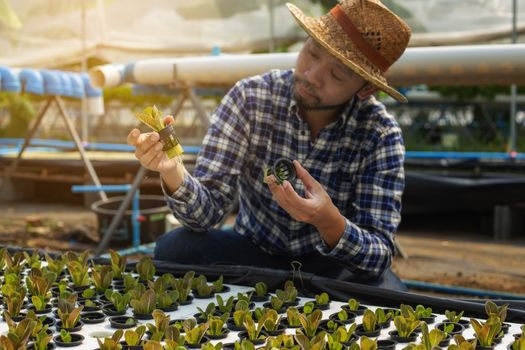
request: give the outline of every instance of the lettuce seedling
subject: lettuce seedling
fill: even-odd
[[[445,313],[445,315],[448,321],[455,323],[458,323],[461,319],[463,315],[464,312],[462,310],[460,313],[456,313],[456,311],[452,311],[446,310]]]
[[[139,283],[138,284],[138,279],[134,277],[130,274],[123,274],[123,278],[124,288],[125,292],[128,292],[134,289]]]
[[[470,322],[474,330],[477,339],[480,345],[484,347],[488,347],[492,346],[493,342],[496,337],[500,332],[502,327],[502,323],[499,317],[490,317],[485,323],[481,323],[475,319],[471,319]]]
[[[221,295],[217,295],[216,297],[217,305],[217,309],[222,313],[229,313],[233,310],[234,302],[234,298],[235,297],[231,296],[225,302]]]
[[[115,250],[109,249],[111,260],[111,268],[115,279],[120,279],[122,278],[122,274],[125,273],[127,264],[127,258],[128,257],[119,255]]]
[[[58,315],[60,319],[62,322],[62,328],[66,329],[70,329],[74,328],[80,319],[80,314],[84,307],[85,306],[81,306],[71,309],[69,304],[67,308],[60,308],[60,304],[59,303]]]
[[[315,306],[314,302],[310,301],[309,301],[305,303],[303,307],[303,314],[307,315],[311,313],[312,313],[315,308]]]
[[[488,319],[495,317],[498,317],[501,322],[505,322],[506,317],[509,304],[504,304],[498,307],[493,301],[489,300],[485,303],[485,310],[488,317]]]
[[[240,310],[249,310],[249,303],[247,301],[243,300],[238,300],[235,304],[235,311]]]
[[[234,323],[236,327],[244,327],[243,323],[246,316],[249,315],[251,316],[251,312],[247,309],[239,309],[241,310],[237,310],[233,313],[233,317]]]
[[[60,338],[63,343],[71,343],[72,341],[72,337],[70,333],[70,332],[63,328],[60,331]]]
[[[297,296],[298,292],[294,285],[292,281],[288,280],[289,281],[286,281],[284,286],[284,290],[277,289],[276,292],[277,297],[283,301],[285,303],[295,303]]]
[[[26,285],[28,290],[31,295],[36,296],[40,296],[44,299],[49,300],[51,296],[50,290],[53,284],[56,279],[56,274],[48,270],[43,277],[42,272],[33,269],[29,275],[26,279]]]
[[[199,344],[202,340],[205,334],[208,329],[209,325],[207,322],[196,326],[196,320],[192,318],[183,321],[183,328],[185,332],[184,338],[186,343],[190,345],[195,345]]]
[[[63,257],[64,256],[61,256],[56,259],[51,258],[46,252],[45,257],[47,264],[47,268],[58,276],[60,276],[64,270],[66,263]]]
[[[18,292],[13,293],[10,295],[5,296],[5,301],[7,309],[7,313],[8,313],[10,317],[17,317],[21,314],[20,313],[26,294],[26,289],[22,287],[18,289]]]
[[[208,304],[205,309],[203,309],[199,307],[197,307],[198,312],[199,311],[196,316],[199,318],[206,319],[207,319],[211,316],[216,312],[216,305],[212,302]]]
[[[184,348],[185,349],[184,345],[185,341],[184,336],[180,335],[180,330],[176,327],[172,325],[171,325],[166,329],[165,338],[165,342],[167,346],[166,350],[174,350],[180,347]]]
[[[426,308],[422,305],[417,305],[414,312],[415,312],[416,318],[418,319],[431,317],[432,315],[432,309],[429,307]]]
[[[179,279],[172,279],[171,284],[172,288],[176,290],[179,294],[179,300],[182,302],[186,302],[188,299],[189,295],[191,291],[192,281],[195,273],[192,271],[188,271],[184,276],[183,278]]]
[[[341,321],[343,321],[343,322],[348,320],[348,314],[345,309],[341,309],[337,314],[337,318]]]
[[[288,325],[293,327],[297,327],[301,325],[299,317],[299,312],[297,308],[293,307],[289,307],[286,312],[287,316],[287,321]]]
[[[113,273],[111,266],[106,265],[102,266],[96,265],[91,269],[92,279],[95,286],[96,291],[103,292],[110,288],[112,283],[114,274]]]
[[[517,339],[515,339],[513,343],[511,345],[511,349],[514,350],[525,350],[525,333],[522,333],[521,337]],[[524,327],[523,325],[522,327]]]
[[[152,261],[151,257],[147,256],[141,258],[139,262],[136,265],[136,269],[140,280],[143,281],[153,280],[154,274],[155,276],[156,269]]]
[[[353,298],[350,298],[347,303],[348,307],[350,311],[357,311],[359,309],[360,303],[359,301]]]
[[[378,346],[377,344],[377,340],[375,339],[371,339],[363,335],[360,339],[360,345],[357,344],[357,342],[352,343],[348,348],[348,350],[376,350]]]
[[[67,268],[71,277],[74,286],[78,287],[82,287],[90,285],[90,280],[88,270],[88,266],[81,263],[81,262],[74,260],[67,262]]]
[[[20,276],[22,271],[25,269],[25,265],[26,263],[25,258],[22,252],[18,252],[11,256],[8,251],[4,251],[4,256],[5,266],[6,264],[4,275],[13,274]]]
[[[146,290],[139,299],[131,299],[130,304],[136,314],[151,314],[155,308],[156,304],[156,296],[154,291],[150,289]]]
[[[96,338],[99,345],[99,349],[102,350],[120,350],[122,347],[120,343],[119,342],[123,335],[123,330],[121,329],[116,330],[111,337],[104,337],[102,341],[100,338]],[[43,350],[45,349],[40,349]]]
[[[111,302],[117,312],[120,312],[126,310],[129,303],[131,299],[131,297],[128,293],[120,294],[119,292],[110,289],[106,290],[105,295],[106,299]]]
[[[362,320],[363,330],[366,332],[372,332],[376,331],[377,327],[377,319],[374,312],[369,309],[366,309],[363,314]]]
[[[404,317],[404,316],[399,315],[394,318],[394,324],[396,329],[398,333],[398,336],[402,338],[406,338],[410,337],[415,330],[419,325],[421,321],[419,320]]]
[[[170,307],[178,301],[179,297],[178,292],[176,291],[170,291],[168,292],[160,293],[156,293],[156,307],[162,309],[166,309]]]
[[[475,350],[477,346],[477,340],[475,339],[469,342],[461,335],[458,334],[454,336],[454,340],[456,344],[453,344],[448,347],[448,350]]]
[[[315,295],[315,299],[316,305],[326,305],[330,303],[330,298],[328,294],[329,293],[324,292],[318,295]]]
[[[86,299],[91,299],[95,298],[96,294],[96,291],[93,289],[89,288],[82,291],[82,297]]]
[[[250,292],[242,293],[237,293],[237,301],[241,301],[243,300],[250,304],[252,295],[253,295],[253,291],[248,291]]]
[[[227,332],[227,329],[224,328],[224,325],[229,317],[229,313],[226,313],[220,316],[210,316],[209,315],[208,320],[209,327],[206,333],[212,336],[219,336]]]
[[[293,335],[288,335],[283,333],[275,337],[269,337],[264,347],[265,350],[280,349],[295,350],[299,350],[300,348],[299,346],[295,344],[295,339],[294,341]]]
[[[33,310],[28,310],[26,318],[35,321],[35,325],[32,332],[31,337],[34,338],[38,335],[37,334],[43,331],[45,332],[48,328],[48,325],[43,324],[43,320],[47,317],[45,316],[37,317],[37,316]],[[15,325],[13,321],[13,325],[10,324],[10,322],[7,322],[10,329],[11,327]]]
[[[300,333],[296,333],[295,338],[296,341],[302,350],[321,350],[325,349],[326,343],[326,332],[323,331],[312,337],[309,337],[304,334]]]
[[[36,350],[47,350],[47,347],[49,343],[52,338],[52,335],[48,335],[45,330],[43,330],[36,334],[36,335],[33,339],[33,349]],[[101,350],[106,350],[102,348],[101,348]],[[112,349],[107,349],[110,350]]]
[[[124,339],[128,347],[137,346],[139,346],[146,331],[146,326],[142,325],[141,325],[134,330],[129,329],[125,331],[124,335]]]
[[[263,327],[266,331],[271,332],[278,330],[280,324],[281,318],[278,314],[274,309],[273,309],[268,308],[264,309],[263,314],[260,320],[258,321],[263,323]]]
[[[255,350],[255,347],[253,343],[248,339],[244,339],[241,341],[236,341],[234,344],[234,350]]]
[[[439,349],[439,343],[445,339],[446,335],[445,333],[438,329],[434,329],[429,332],[426,322],[421,322],[421,343],[417,345],[413,344],[408,345],[405,349],[410,350],[430,350]]]
[[[336,329],[332,335],[333,340],[334,340],[341,343],[345,343],[349,342],[357,326],[354,322],[347,330],[345,326],[340,326]]]
[[[25,349],[27,345],[28,341],[36,322],[31,319],[27,319],[27,318],[16,324],[9,318],[6,318],[6,322],[9,319],[13,325],[9,329],[7,336],[3,335],[0,338],[0,349],[4,349],[9,350]]]
[[[282,309],[284,305],[284,300],[282,299],[278,296],[271,296],[270,300],[271,306],[273,309],[278,311]]]
[[[149,340],[145,342],[143,346],[144,350],[164,350],[163,346],[162,345],[159,341],[153,340]]]
[[[65,261],[66,259],[66,264],[72,261],[76,261],[80,263],[83,266],[87,267],[88,263],[89,250],[88,252],[87,250],[79,254],[76,253],[71,251],[67,251],[64,255]]]
[[[213,290],[218,293],[222,292],[224,288],[223,280],[223,276],[221,275],[218,279],[212,282]]]
[[[310,315],[299,314],[299,318],[302,328],[298,330],[307,336],[307,337],[312,338],[317,332],[318,327],[322,317],[322,313],[320,309],[315,309]]]
[[[268,288],[266,284],[263,282],[257,282],[255,285],[255,292],[256,296],[261,297],[262,297],[266,296],[268,292]]]
[[[164,336],[169,325],[170,321],[170,316],[165,314],[162,310],[156,309],[152,313],[154,320],[154,324],[148,323],[147,326],[148,329],[151,334],[151,339],[161,341]]]
[[[244,327],[246,330],[248,340],[255,341],[260,339],[264,339],[264,335],[260,335],[263,327],[263,322],[259,322],[256,326],[254,321],[250,315],[246,315],[243,322]]]
[[[197,295],[201,297],[211,296],[214,292],[214,287],[201,279],[200,278],[199,282],[195,284],[195,290]]]
[[[41,261],[40,256],[37,250],[33,250],[32,254],[31,255],[25,251],[23,252],[25,260],[30,269],[37,269],[39,270],[41,267]]]

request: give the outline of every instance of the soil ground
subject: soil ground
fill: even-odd
[[[400,227],[397,239],[408,258],[404,259],[398,256],[394,260],[393,269],[402,279],[422,281],[449,285],[525,294],[525,235],[505,242],[495,242],[490,236],[476,233],[476,228],[460,225],[443,225],[443,219],[424,219],[424,224],[408,221]],[[27,247],[44,248],[52,250],[83,249],[93,249],[98,239],[96,215],[88,208],[67,204],[60,204],[16,202],[0,202],[0,244],[6,244]]]

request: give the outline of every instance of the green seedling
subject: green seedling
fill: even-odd
[[[246,330],[247,334],[247,338],[252,341],[255,341],[260,339],[264,339],[265,336],[261,334],[261,333],[263,326],[263,322],[259,322],[256,326],[254,321],[250,315],[246,315],[243,322],[244,327]]]
[[[183,328],[185,332],[184,338],[186,343],[190,345],[195,345],[200,344],[205,334],[208,329],[209,325],[207,322],[196,326],[196,320],[192,318],[183,321]]]
[[[35,326],[36,321],[27,318],[16,324],[9,317],[5,320],[13,325],[9,327],[8,334],[0,336],[0,349],[4,349],[9,350],[25,349],[29,339]],[[5,312],[4,315],[5,318]]]
[[[13,274],[20,276],[22,271],[25,269],[25,265],[26,263],[25,258],[22,252],[18,252],[11,256],[8,251],[4,251],[4,255],[5,269],[4,275]]]
[[[153,280],[154,274],[155,276],[156,269],[152,261],[151,257],[147,256],[146,256],[142,258],[141,258],[139,262],[136,264],[136,268],[137,272],[139,275],[139,279],[142,281],[146,281]]]
[[[284,305],[284,300],[277,296],[271,296],[270,301],[271,306],[273,309],[278,311],[282,309]]]
[[[80,314],[84,307],[85,306],[74,307],[74,303],[72,304],[66,302],[61,305],[60,302],[64,299],[59,299],[58,314],[59,317],[62,322],[62,328],[67,329],[71,329],[75,327],[80,319]]]
[[[377,327],[377,319],[374,312],[369,309],[368,309],[364,311],[362,320],[363,330],[366,332],[372,332],[376,331]]]
[[[144,350],[164,350],[163,346],[162,345],[159,341],[155,340],[149,340],[145,342],[143,346]]]
[[[446,310],[445,313],[445,315],[448,321],[452,322],[457,323],[461,320],[462,317],[464,312],[462,311],[459,313],[455,312],[457,311],[452,311]]]
[[[341,321],[343,321],[343,322],[348,320],[348,314],[346,310],[345,309],[341,309],[337,314],[337,318]]]
[[[23,252],[26,263],[29,267],[29,268],[40,269],[41,267],[41,260],[38,251],[34,250],[31,255],[25,251]]]
[[[198,318],[207,319],[211,316],[216,312],[216,305],[212,302],[208,304],[205,309],[203,309],[199,307],[197,307],[198,312],[197,315]]]
[[[432,309],[428,307],[426,308],[422,305],[417,305],[415,311],[414,310],[417,319],[432,317]]]
[[[322,293],[318,295],[315,295],[315,299],[316,305],[327,305],[330,303],[330,299],[329,295],[325,292]]]
[[[33,349],[36,350],[46,350],[48,345],[52,338],[52,336],[47,334],[45,330],[41,330],[33,339]],[[101,348],[101,350],[105,350],[103,349]]]
[[[504,304],[500,306],[497,306],[493,301],[489,300],[485,303],[485,310],[488,317],[488,319],[496,317],[503,323],[503,321],[504,323],[506,318],[509,305],[510,304]]]
[[[134,330],[129,329],[125,331],[124,335],[124,339],[126,343],[126,345],[130,347],[133,346],[138,346],[142,343],[142,339],[146,331],[146,326],[142,325],[141,325]]]
[[[84,287],[90,285],[90,280],[88,270],[89,270],[87,265],[83,265],[81,262],[74,260],[67,262],[67,268],[71,277],[74,286],[79,287]]]
[[[26,294],[26,290],[22,287],[18,289],[18,292],[15,292],[10,295],[5,296],[5,301],[7,309],[7,313],[8,313],[10,317],[17,317],[21,314],[20,313]]]
[[[127,257],[125,256],[120,256],[118,253],[111,249],[109,249],[110,254],[111,258],[111,268],[113,273],[113,277],[117,279],[124,278],[121,276],[125,273],[126,269],[127,261]]]
[[[111,287],[111,282],[112,284],[114,274],[112,270],[112,267],[108,265],[102,266],[95,266],[91,269],[92,279],[95,286],[96,291],[100,292],[104,292]]]
[[[488,347],[492,346],[494,339],[498,336],[500,332],[502,327],[502,323],[499,317],[490,317],[485,323],[481,323],[475,319],[471,319],[470,322],[473,328],[476,335],[476,338],[480,346]]]
[[[285,303],[295,303],[297,296],[298,292],[294,285],[292,281],[288,280],[289,281],[286,281],[284,286],[284,290],[277,289],[276,292],[276,296],[280,299]]]
[[[217,309],[222,313],[231,313],[233,309],[234,303],[234,296],[230,296],[225,302],[224,299],[219,295],[216,296],[217,305]]]
[[[244,339],[241,341],[236,341],[234,344],[234,350],[255,350],[255,347],[253,343],[248,339]]]
[[[456,344],[453,344],[448,347],[448,350],[475,350],[477,346],[477,340],[475,339],[469,342],[461,335],[458,334],[454,336],[454,340]]]
[[[111,302],[117,312],[125,311],[131,299],[131,297],[129,293],[120,294],[119,292],[110,289],[106,290],[105,295],[106,299]]]
[[[138,279],[133,277],[131,274],[126,274],[128,273],[124,274],[123,273],[123,278],[124,288],[125,292],[129,292],[135,288],[139,283],[138,284]]]
[[[170,322],[170,316],[165,314],[162,310],[156,309],[151,313],[154,319],[154,324],[148,323],[147,326],[148,329],[151,334],[151,340],[155,340],[160,341],[162,340],[165,334]]]
[[[183,154],[183,149],[177,137],[174,132],[174,130],[170,130],[168,137],[164,138],[163,135],[163,130],[169,125],[165,125],[162,115],[161,111],[158,110],[156,106],[152,106],[146,108],[140,113],[135,116],[142,122],[147,125],[152,129],[160,133],[164,144],[163,149],[170,160],[175,157],[178,157]]]
[[[369,337],[364,336],[360,338],[360,343],[358,346],[357,342],[352,343],[348,348],[350,350],[376,350],[378,346],[377,345],[377,340],[368,338]]]
[[[220,316],[210,316],[209,315],[208,320],[209,327],[206,333],[212,336],[220,336],[228,332],[224,327],[224,325],[229,317],[229,313],[226,313]]]
[[[171,290],[173,291],[169,291],[162,293],[156,293],[156,307],[161,309],[165,309],[168,308],[177,303],[179,296],[178,292]]]
[[[72,251],[68,251],[64,254],[64,258],[66,262],[66,264],[72,261],[76,261],[80,263],[83,266],[87,267],[88,263],[89,250],[88,252],[87,250],[83,252],[78,254]]]
[[[406,338],[410,337],[415,330],[420,324],[421,321],[419,320],[409,318],[399,315],[394,318],[394,324],[396,329],[398,333],[398,336],[402,338]]]
[[[299,350],[300,348],[295,342],[293,335],[284,334],[284,333],[274,337],[269,337],[264,347],[265,350],[280,349],[295,350]]]
[[[263,297],[267,295],[268,291],[268,289],[267,285],[263,282],[257,282],[255,285],[255,295],[259,297]]]
[[[309,338],[314,337],[317,332],[318,327],[322,317],[322,313],[320,309],[315,309],[310,315],[299,314],[299,318],[302,328],[298,330]]]
[[[36,322],[32,332],[31,337],[34,338],[41,332],[44,331],[44,332],[48,329],[48,325],[44,325],[42,321],[46,318],[45,316],[37,317],[37,316],[33,310],[29,310],[27,313],[26,319],[30,319]],[[9,321],[6,320],[10,329],[17,325],[9,318]],[[9,322],[11,320],[12,324]]]
[[[177,327],[171,326],[169,326],[166,331],[165,338],[165,344],[166,342],[165,350],[185,350],[186,348],[184,347],[185,341],[184,336],[180,335],[180,331]]]
[[[172,288],[176,290],[179,294],[179,300],[182,302],[186,302],[188,299],[189,295],[191,291],[192,282],[195,274],[193,271],[187,271],[183,278],[179,279],[175,279],[171,281],[171,284]]]
[[[223,278],[222,274],[218,279],[212,282],[213,290],[217,293],[219,293],[223,291],[224,289]]]
[[[212,295],[214,292],[214,288],[213,286],[208,284],[206,281],[200,280],[199,279],[200,282],[195,285],[195,290],[197,295],[201,297],[204,297]]]
[[[206,343],[205,343],[201,346],[201,350],[222,350],[223,348],[223,344],[220,342],[214,345],[212,343],[208,342]]]
[[[385,313],[385,312],[382,308],[378,308],[375,310],[375,314],[377,321],[378,324],[383,324],[387,322],[393,318],[393,312],[389,310],[389,311]]]
[[[439,349],[439,343],[445,339],[446,334],[438,329],[434,329],[429,332],[426,322],[421,322],[421,343],[416,345],[417,344],[411,344],[407,346],[406,350],[430,350]]]
[[[266,308],[264,310],[260,320],[258,321],[263,323],[263,327],[266,331],[270,332],[277,331],[279,327],[281,319],[281,318],[278,314],[274,309]]]
[[[88,299],[94,299],[96,295],[96,291],[93,289],[89,288],[82,291],[82,297]]]
[[[347,303],[348,307],[350,311],[354,311],[354,312],[358,310],[360,305],[360,302],[357,300],[353,298],[350,298]]]
[[[243,323],[246,316],[249,315],[251,316],[251,312],[247,309],[239,309],[241,310],[237,310],[233,313],[233,317],[234,323],[236,327],[244,327]]]
[[[130,304],[134,311],[138,314],[151,314],[155,308],[156,304],[156,297],[155,292],[151,289],[146,290],[140,297],[134,300],[133,295],[131,301],[130,299]]]
[[[47,267],[50,271],[55,273],[57,276],[61,275],[64,270],[66,263],[63,257],[64,256],[61,256],[56,259],[51,258],[46,252],[45,257],[45,259],[47,263]]]
[[[297,308],[293,307],[289,307],[286,312],[288,325],[289,325],[293,327],[298,327],[301,325],[299,317],[299,313],[300,314]]]
[[[311,313],[312,313],[315,308],[316,305],[315,304],[313,301],[309,301],[305,303],[303,307],[303,314],[307,315]]]
[[[295,339],[297,343],[302,350],[321,350],[325,349],[326,343],[326,332],[319,332],[316,336],[309,337],[304,334],[300,333],[295,334]]]
[[[111,337],[105,337],[101,340],[100,338],[96,338],[99,345],[99,349],[102,350],[120,350],[122,347],[120,343],[119,342],[123,335],[123,331],[124,330],[120,329],[116,331],[115,331]]]
[[[60,332],[60,338],[63,343],[70,343],[72,342],[72,338],[71,333],[64,329],[61,329]]]

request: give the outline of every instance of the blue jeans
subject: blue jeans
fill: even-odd
[[[319,276],[374,286],[391,290],[406,291],[407,289],[398,277],[389,269],[378,279],[366,279],[351,272],[336,260],[325,257],[317,253],[312,253],[297,257],[293,257],[267,254],[248,239],[232,231],[211,229],[206,232],[195,232],[185,227],[181,227],[159,237],[156,244],[154,255],[155,260],[163,260],[180,264],[197,265],[214,265],[223,264],[252,266],[285,270],[292,270],[292,262],[297,261],[301,263],[300,271],[313,273]]]

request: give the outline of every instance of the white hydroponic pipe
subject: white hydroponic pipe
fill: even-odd
[[[432,47],[408,48],[404,55],[391,68],[387,74],[388,81],[395,86],[408,86],[422,83],[432,85],[525,84],[525,44],[515,44],[513,45],[487,45]],[[272,54],[255,54],[191,57],[141,60],[124,65],[112,64],[95,67],[90,71],[90,78],[93,85],[100,87],[117,86],[126,82],[142,84],[161,85],[177,82],[197,86],[231,85],[240,79],[262,73],[272,68],[285,69],[293,67],[298,53],[274,53]]]

